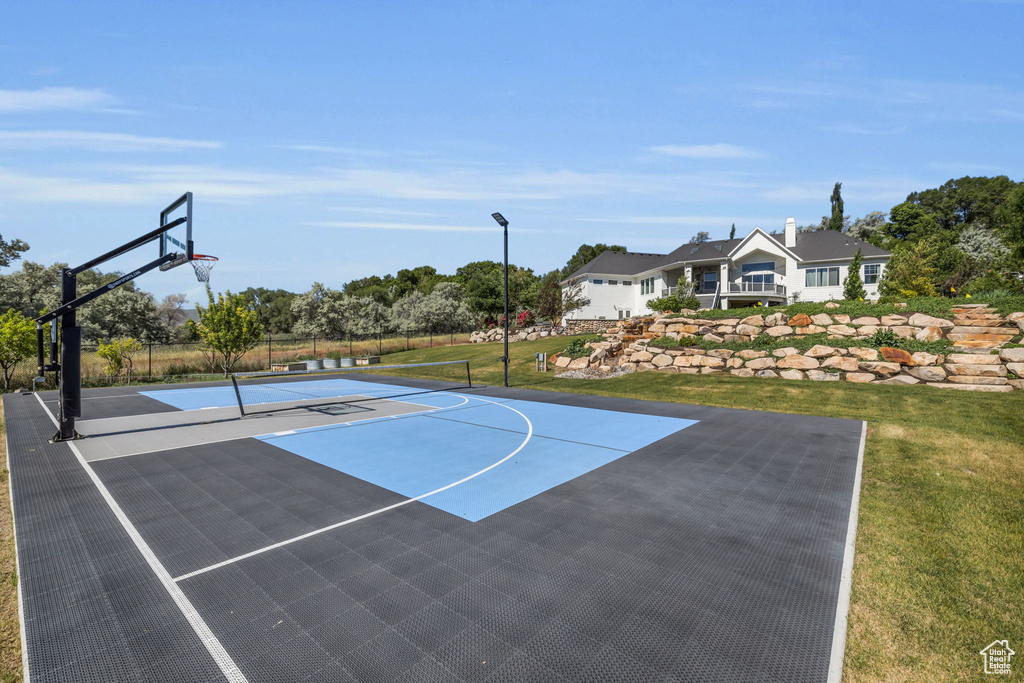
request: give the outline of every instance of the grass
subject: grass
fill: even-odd
[[[14,683],[21,680],[22,661],[17,594],[17,585],[18,577],[15,562],[15,550],[11,512],[9,481],[9,474],[6,468],[6,432],[2,407],[0,403],[0,453],[3,457],[0,467],[0,683]]]
[[[836,417],[866,420],[869,426],[864,465],[851,606],[843,680],[852,683],[871,681],[985,681],[978,651],[994,639],[1007,639],[1019,653],[1024,642],[1024,450],[1019,436],[1024,426],[1024,392],[989,394],[945,391],[923,386],[888,386],[785,381],[716,376],[640,373],[598,381],[561,379],[534,371],[534,353],[563,351],[571,339],[549,338],[510,344],[512,385],[525,388]],[[0,628],[0,680],[14,680],[20,665],[15,591],[12,583],[9,502],[0,506],[2,573]],[[501,343],[413,350],[387,356],[389,364],[471,359],[475,383],[502,384]],[[462,380],[457,367],[418,371],[416,376]]]

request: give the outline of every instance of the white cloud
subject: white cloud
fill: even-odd
[[[318,227],[353,229],[409,231],[437,232],[494,233],[501,230],[498,226],[491,227],[473,226],[441,225],[406,223],[344,221],[320,221],[307,223],[307,225]]]
[[[671,156],[699,159],[726,159],[749,158],[760,158],[765,155],[752,149],[726,143],[717,143],[706,145],[670,145],[654,146],[648,149],[654,152]]]
[[[53,110],[93,110],[110,108],[117,104],[117,99],[100,89],[85,89],[70,87],[48,87],[35,90],[0,90],[0,112],[48,111]]]
[[[222,142],[156,137],[148,137],[129,134],[58,130],[38,130],[34,131],[0,131],[0,149],[28,149],[35,150],[59,148],[76,148],[108,152],[155,151],[171,151],[187,149],[215,149],[223,146]]]
[[[777,222],[784,223],[785,216],[763,217],[709,216],[701,215],[655,216],[637,215],[639,216],[617,216],[586,218],[580,220],[587,222],[638,225],[652,225],[694,227],[700,227],[712,229],[725,229],[735,223],[739,226],[769,225]],[[744,228],[737,227],[738,232]]]

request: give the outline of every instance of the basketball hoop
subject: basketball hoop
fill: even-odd
[[[202,283],[208,283],[211,271],[218,261],[217,257],[199,254],[194,254],[191,263],[194,269],[198,281]]]

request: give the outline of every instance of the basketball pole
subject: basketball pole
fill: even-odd
[[[503,327],[504,337],[504,355],[502,359],[504,366],[504,385],[507,389],[509,385],[509,305],[508,268],[508,221],[499,213],[493,213],[492,216],[503,228],[504,240],[504,323]]]

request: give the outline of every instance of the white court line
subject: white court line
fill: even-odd
[[[501,406],[518,414],[525,420],[528,426],[528,431],[526,437],[516,449],[506,456],[483,469],[464,478],[429,492],[374,511],[264,547],[180,576],[173,579],[176,583],[187,579],[301,540],[380,514],[429,497],[460,485],[477,477],[504,463],[519,453],[533,437],[533,425],[527,416],[510,406],[479,397],[472,398]]]
[[[244,675],[188,599],[174,581],[130,520],[77,448],[73,441],[68,441],[67,444],[106,502],[173,600],[228,681],[235,683],[248,683]],[[57,427],[59,421],[48,411],[37,393],[36,398]]]
[[[23,594],[24,580],[17,580],[17,591],[18,613],[19,618],[22,659],[22,677],[23,683],[30,683],[30,679],[26,625],[27,621],[24,607]],[[17,539],[17,525],[14,513],[14,500],[13,479],[10,475],[11,470],[10,463],[10,449],[6,448],[6,466],[8,474],[8,491],[11,513],[12,536],[14,543],[16,576],[20,578],[22,576]]]
[[[857,465],[847,531],[833,638],[827,683],[840,683],[844,656],[852,585],[852,576],[859,502],[866,437],[867,421],[862,424]]]

